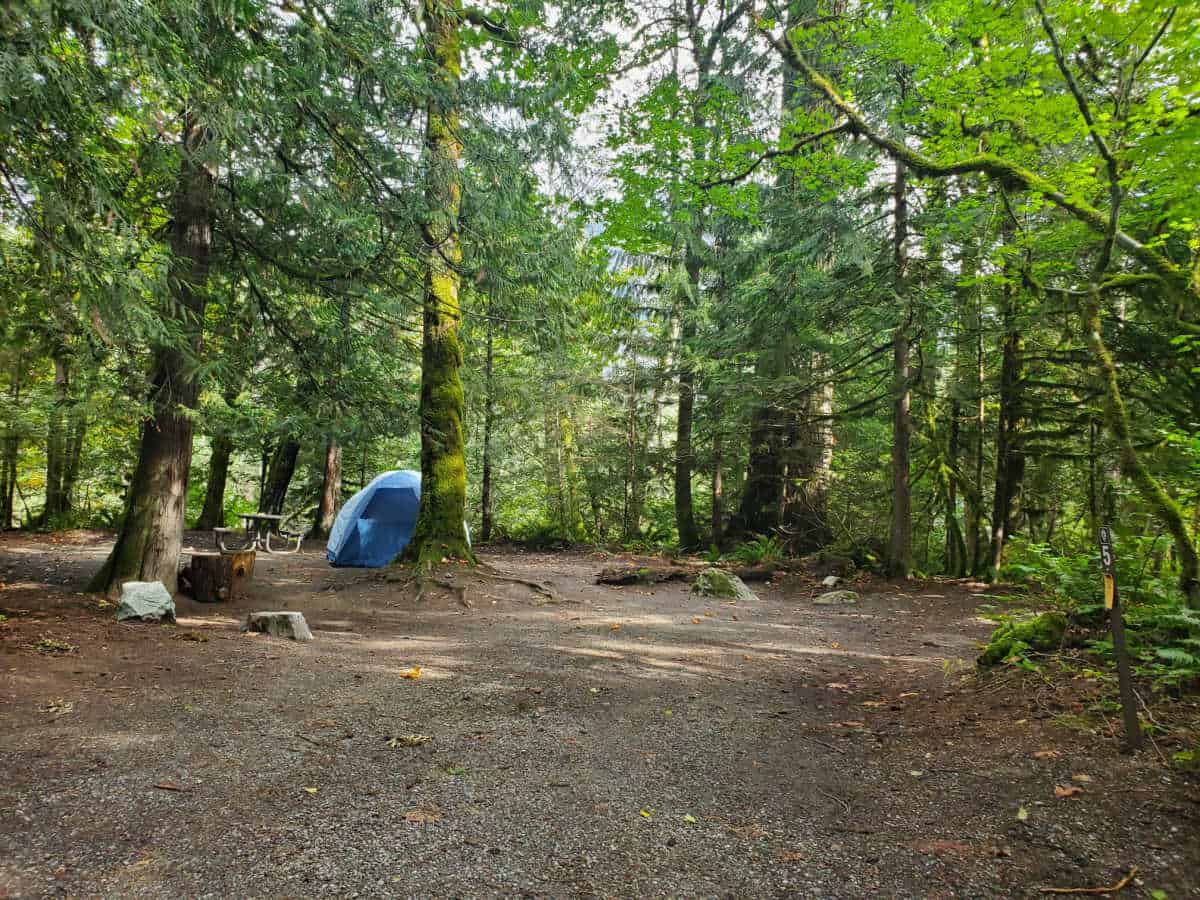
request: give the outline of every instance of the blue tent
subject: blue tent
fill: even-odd
[[[390,563],[411,540],[418,516],[421,477],[419,472],[401,470],[382,473],[348,501],[338,515],[327,542],[327,559],[335,566],[364,567],[381,567]]]

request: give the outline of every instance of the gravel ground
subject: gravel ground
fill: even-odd
[[[0,538],[0,765],[0,896],[246,897],[385,896],[988,897],[1041,896],[1041,886],[1109,886],[1139,867],[1121,896],[1200,897],[1200,789],[1150,752],[1128,759],[1108,733],[1078,727],[1090,690],[1084,683],[1007,675],[983,681],[963,674],[988,628],[976,612],[984,598],[963,584],[863,582],[856,607],[813,606],[814,581],[796,574],[756,588],[759,602],[734,605],[693,601],[678,582],[648,588],[595,586],[592,576],[611,560],[584,554],[487,554],[497,568],[554,585],[564,602],[549,602],[516,584],[476,581],[465,608],[453,596],[425,598],[367,572],[328,569],[317,552],[259,560],[252,596],[230,605],[204,606],[181,600],[179,627],[118,624],[78,589],[104,556],[105,536],[81,534],[58,539]],[[301,609],[317,637],[311,645],[240,634],[236,625],[249,609]],[[64,653],[37,650],[43,637],[71,645]],[[1055,787],[1082,789],[1059,799]]]

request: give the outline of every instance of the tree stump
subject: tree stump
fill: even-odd
[[[236,599],[244,582],[252,577],[256,555],[252,549],[225,553],[193,553],[186,573],[191,595],[197,602],[222,602]]]

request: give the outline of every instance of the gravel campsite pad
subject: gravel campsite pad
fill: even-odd
[[[959,583],[856,581],[856,605],[813,605],[820,581],[799,573],[752,585],[758,601],[690,600],[684,581],[613,587],[593,584],[608,557],[583,553],[485,553],[491,567],[552,588],[553,598],[513,582],[472,578],[466,594],[418,592],[382,572],[329,569],[316,548],[289,557],[259,557],[250,595],[232,604],[201,605],[179,598],[177,626],[122,623],[81,588],[108,548],[106,535],[80,533],[63,537],[0,536],[0,896],[439,896],[1034,897],[1047,887],[1116,887],[1136,867],[1118,896],[1200,897],[1200,788],[1153,752],[1124,757],[1112,732],[1082,728],[1088,683],[1003,672],[983,679],[970,676],[970,664],[989,628],[979,616],[983,588]],[[302,611],[316,640],[300,643],[238,630],[250,610]]]

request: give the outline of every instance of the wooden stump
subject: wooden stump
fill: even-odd
[[[254,550],[221,553],[193,553],[186,573],[191,595],[198,602],[222,602],[236,599],[244,582],[252,577],[256,555]]]

